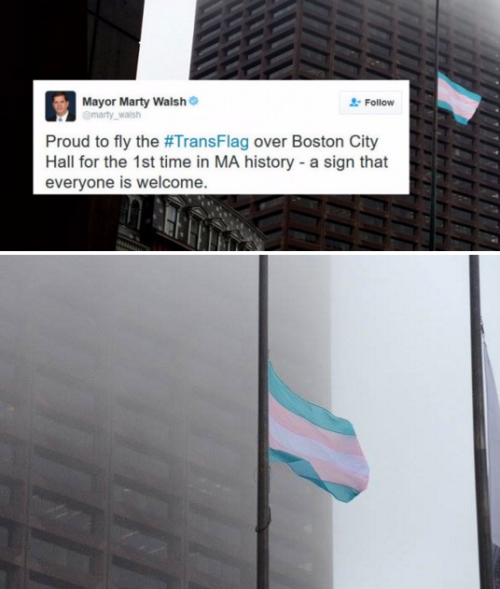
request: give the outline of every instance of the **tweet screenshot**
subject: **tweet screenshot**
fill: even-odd
[[[111,81],[90,81],[34,81],[34,188],[34,194],[121,194],[126,191],[142,194],[164,194],[173,193],[214,195],[235,194],[409,194],[409,81],[316,81],[313,85],[297,80],[274,81],[264,84],[259,81]]]

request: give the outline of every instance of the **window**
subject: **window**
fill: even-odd
[[[12,496],[12,489],[10,485],[5,483],[6,482],[0,482],[0,505],[6,505],[10,504]]]
[[[384,236],[379,234],[363,230],[359,230],[359,235],[361,239],[369,241],[380,244],[383,244],[384,240]]]
[[[119,222],[124,225],[127,224],[128,220],[130,204],[127,196],[123,196],[121,203],[120,214],[120,218]]]
[[[94,527],[94,517],[91,513],[71,502],[66,498],[51,494],[44,491],[35,489],[33,493],[31,505],[34,513],[42,517],[56,521],[75,529],[87,532],[92,532]]]
[[[317,243],[318,238],[317,235],[307,232],[301,231],[294,229],[290,229],[289,234],[290,238],[314,244]]]
[[[318,218],[293,211],[292,211],[290,215],[290,219],[298,223],[305,224],[313,226],[317,226],[318,222]]]
[[[140,215],[140,206],[138,201],[134,199],[131,205],[128,225],[133,228],[137,229],[138,227]]]
[[[210,245],[209,249],[212,251],[217,251],[219,246],[220,232],[216,229],[212,227],[210,233]]]
[[[11,422],[14,421],[15,411],[15,406],[10,403],[6,401],[0,399],[0,421],[7,421]]]
[[[54,458],[50,459],[35,453],[33,464],[33,471],[44,477],[49,478],[65,486],[68,485],[77,488],[82,491],[94,491],[95,477],[91,474],[73,467],[70,467],[58,461]]]
[[[361,197],[361,204],[363,207],[375,209],[380,210],[385,210],[386,206],[386,204],[382,201],[377,200],[369,197]]]
[[[64,545],[59,544],[59,540],[52,539],[52,537],[39,534],[32,531],[30,546],[30,554],[34,559],[41,560],[47,560],[57,565],[66,567],[74,571],[86,573],[91,573],[91,568],[92,560],[90,555],[75,548],[69,548],[66,540]]]
[[[165,232],[166,234],[175,238],[177,235],[177,230],[179,215],[179,207],[167,201],[166,205],[165,222]]]
[[[129,589],[169,589],[169,585],[166,580],[154,573],[140,567],[136,567],[131,563],[124,562],[114,558],[111,572],[111,576],[113,584],[119,587]]]
[[[121,518],[115,518],[112,528],[111,534],[114,542],[155,557],[165,559],[173,556],[172,551],[172,538],[169,544],[169,538],[167,534],[155,531],[146,531],[136,524]]]
[[[39,429],[48,435],[57,438],[63,443],[67,443],[86,451],[92,451],[94,447],[94,437],[92,433],[74,424],[69,424],[67,418],[63,417],[50,416],[38,413],[35,417],[35,424]]]
[[[268,226],[277,223],[281,222],[282,218],[282,213],[280,212],[281,213],[276,213],[272,215],[267,216],[257,220],[256,223],[257,227],[260,228]]]
[[[383,218],[377,217],[363,213],[361,213],[360,216],[360,221],[363,223],[368,224],[379,227],[383,227],[385,225],[385,221]]]
[[[202,507],[191,504],[188,515],[189,526],[198,531],[210,537],[217,538],[229,543],[233,546],[239,547],[241,544],[241,530],[237,525],[233,525],[227,521],[222,521],[220,514],[206,513],[202,511]]]
[[[0,462],[11,464],[15,463],[15,451],[14,446],[10,443],[4,441],[0,441]]]
[[[340,233],[346,235],[351,235],[353,230],[352,226],[339,223],[337,223],[330,221],[326,221],[326,229],[333,232]]]
[[[351,250],[352,248],[351,244],[344,242],[340,240],[327,237],[325,240],[325,248],[328,249],[336,250],[345,251]]]
[[[292,203],[298,204],[305,208],[314,209],[318,209],[321,203],[316,199],[312,197],[306,196],[291,196]]]
[[[113,495],[114,501],[125,504],[129,506],[143,511],[154,517],[162,517],[166,518],[175,516],[175,511],[171,511],[171,503],[172,502],[160,497],[151,491],[143,489],[141,490],[131,483],[116,481],[113,487]]]
[[[196,249],[198,248],[198,241],[200,233],[201,220],[197,216],[192,216],[190,220],[190,228],[189,233],[188,244],[192,247]]]
[[[352,218],[353,214],[353,210],[342,207],[332,204],[327,204],[326,207],[326,211],[327,213],[346,218]]]
[[[279,196],[260,202],[259,202],[257,206],[258,210],[261,210],[275,206],[280,205],[283,203],[284,198],[283,196]]]
[[[414,249],[414,245],[412,243],[404,241],[404,240],[394,238],[392,239],[391,240],[391,249],[396,250],[407,250],[411,251]]]

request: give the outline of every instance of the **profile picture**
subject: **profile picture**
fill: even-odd
[[[72,91],[54,91],[52,92],[46,92],[46,103],[45,107],[46,111],[46,121],[51,122],[74,122],[76,119],[76,94]]]

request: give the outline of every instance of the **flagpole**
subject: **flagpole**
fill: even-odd
[[[437,154],[438,108],[438,79],[439,57],[439,0],[436,0],[435,33],[435,60],[434,68],[435,72],[434,89],[433,131],[432,159],[431,178],[431,191],[430,214],[430,234],[429,247],[430,251],[436,251],[436,225],[437,191],[436,185],[437,181]]]
[[[259,255],[259,331],[258,374],[259,390],[258,413],[258,470],[257,535],[257,589],[269,589],[269,529],[270,521],[269,498],[269,442],[268,373],[268,255]]]
[[[479,256],[473,254],[469,259],[470,285],[471,340],[472,380],[473,404],[474,446],[475,465],[476,497],[480,574],[480,589],[493,589],[493,575],[491,530],[489,500],[487,469],[485,414],[482,347],[482,327],[480,301],[480,279]]]

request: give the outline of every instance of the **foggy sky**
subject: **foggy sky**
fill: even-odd
[[[479,589],[473,456],[468,265],[468,256],[420,256],[352,256],[332,257],[332,296],[333,366],[332,403],[334,412],[353,421],[371,468],[371,481],[367,491],[348,506],[334,502],[334,589],[370,589],[374,588]],[[498,257],[481,256],[483,315],[490,353],[498,381],[500,377],[500,262]]]

